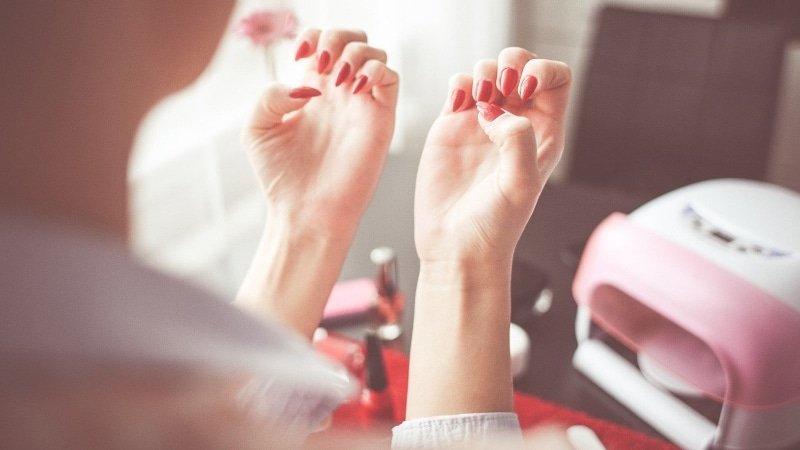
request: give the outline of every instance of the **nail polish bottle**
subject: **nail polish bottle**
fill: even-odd
[[[397,286],[397,279],[396,256],[395,251],[389,247],[379,247],[372,250],[370,254],[370,259],[376,266],[375,282],[376,294],[376,302],[373,320],[378,336],[384,340],[393,340],[398,338],[402,333],[401,319],[404,308],[404,296]]]
[[[388,380],[383,357],[383,351],[381,341],[375,331],[367,331],[365,338],[365,357],[364,380],[360,398],[360,418],[363,428],[374,428],[387,425],[391,425],[394,419],[392,402],[388,388]]]
[[[312,342],[313,347],[319,352],[340,363],[356,378],[360,379],[363,373],[365,361],[364,349],[356,340],[352,340],[333,333],[329,333],[325,328],[317,328],[314,334]]]

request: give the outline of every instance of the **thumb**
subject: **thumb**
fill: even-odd
[[[478,122],[487,136],[498,148],[500,160],[499,165],[501,188],[511,201],[527,199],[532,189],[536,189],[538,176],[537,157],[537,145],[532,125],[527,118],[515,115],[492,104],[479,101],[478,106]]]
[[[308,87],[304,87],[290,88],[285,85],[277,83],[272,83],[267,87],[260,100],[249,122],[248,129],[254,131],[265,131],[275,127],[281,124],[285,115],[292,112],[301,109],[312,98],[321,95],[320,91],[314,88]]]

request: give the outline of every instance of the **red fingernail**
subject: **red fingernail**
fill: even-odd
[[[527,101],[535,90],[538,84],[538,79],[534,76],[527,76],[523,81],[520,87],[520,97],[522,101]]]
[[[307,41],[302,41],[298,47],[295,56],[295,61],[296,61],[309,55],[309,53],[311,49],[310,43]]]
[[[325,69],[327,68],[328,64],[330,61],[330,53],[327,51],[322,51],[319,56],[317,67],[317,69],[318,73],[322,74]]]
[[[516,86],[519,79],[519,75],[516,69],[510,68],[506,68],[501,72],[500,83],[501,91],[506,98],[513,90]]]
[[[451,97],[452,99],[452,112],[456,112],[462,105],[465,99],[466,94],[462,89],[458,89],[453,92]]]
[[[359,93],[364,87],[367,83],[368,79],[366,75],[360,75],[358,78],[352,93],[355,94]]]
[[[484,119],[490,122],[494,120],[505,112],[497,106],[489,103],[483,102],[477,102],[477,109]]]
[[[492,93],[492,88],[493,90],[492,83],[488,80],[484,80],[480,82],[477,94],[476,101],[488,102],[490,100]]]
[[[351,70],[351,66],[349,63],[345,62],[342,66],[337,76],[336,83],[335,81],[335,86],[339,86],[341,84],[349,77]]]
[[[321,95],[320,91],[314,88],[310,87],[298,87],[291,90],[289,94],[291,98],[299,99],[303,99],[315,97]]]

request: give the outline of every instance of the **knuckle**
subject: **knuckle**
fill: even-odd
[[[477,61],[474,66],[476,70],[478,70],[492,67],[492,66],[496,65],[496,60],[486,58],[488,59],[482,59]]]
[[[507,114],[503,126],[504,132],[509,138],[513,137],[518,138],[527,138],[528,133],[532,132],[532,125],[529,120],[523,117]]]
[[[321,34],[321,30],[318,28],[310,27],[306,27],[299,35],[299,36],[304,37],[314,36],[318,36]]]
[[[380,48],[374,48],[375,54],[375,59],[377,59],[385,62],[386,61],[388,60],[388,55],[386,51]]]
[[[363,54],[368,48],[366,43],[359,41],[351,41],[346,43],[344,48],[343,55],[349,57],[353,57],[360,54]]]
[[[320,41],[327,46],[340,47],[344,46],[349,40],[347,34],[347,30],[335,29],[327,29],[321,32]]]
[[[360,30],[336,29],[323,30],[320,37],[320,42],[324,43],[325,46],[336,48],[343,48],[352,43],[366,43],[367,40],[366,33]]]
[[[559,61],[556,63],[560,70],[563,79],[565,84],[571,84],[573,76],[571,67],[567,64],[563,62]]]
[[[458,73],[454,74],[450,77],[449,82],[452,85],[458,85],[462,83],[463,82],[467,82],[467,81],[471,82],[471,77],[469,74],[463,73]]]
[[[532,130],[532,126],[531,122],[527,119],[523,117],[519,116],[512,116],[514,120],[510,121],[512,129],[522,132],[526,132]]]
[[[521,47],[507,47],[500,51],[499,57],[504,58],[527,57],[531,57],[532,53],[526,49]]]

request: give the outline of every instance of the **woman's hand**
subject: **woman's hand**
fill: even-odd
[[[368,45],[366,33],[359,31],[308,29],[298,39],[296,59],[307,61],[302,87],[293,89],[276,83],[268,87],[244,135],[250,159],[257,173],[268,202],[270,214],[285,217],[295,226],[313,228],[316,233],[335,235],[353,232],[375,189],[393,134],[398,87],[398,75],[386,66],[387,54],[382,50]]]
[[[244,133],[248,154],[266,196],[268,207],[267,221],[261,242],[237,296],[237,303],[260,315],[266,315],[283,323],[309,338],[319,323],[328,297],[339,274],[359,221],[376,187],[393,132],[398,86],[398,75],[386,66],[385,51],[369,46],[364,32],[339,30],[323,31],[311,29],[299,36],[296,59],[307,60],[303,86],[294,89],[275,83],[268,87]]]
[[[415,202],[415,239],[420,261],[420,272],[415,300],[414,331],[411,346],[407,418],[478,412],[512,412],[512,385],[509,351],[510,293],[511,265],[514,249],[547,179],[561,156],[564,144],[564,117],[571,78],[569,68],[562,63],[539,59],[522,48],[506,48],[497,59],[477,62],[472,76],[464,74],[453,76],[447,103],[429,133],[418,171]]]
[[[484,60],[476,64],[472,75],[458,74],[451,78],[450,94],[442,112],[430,130],[420,164],[415,196],[415,237],[418,253],[423,262],[461,258],[500,259],[509,261],[515,246],[532,212],[543,186],[559,160],[564,146],[564,118],[571,81],[570,69],[564,63],[541,59],[521,48],[507,48],[502,51],[497,60]]]

